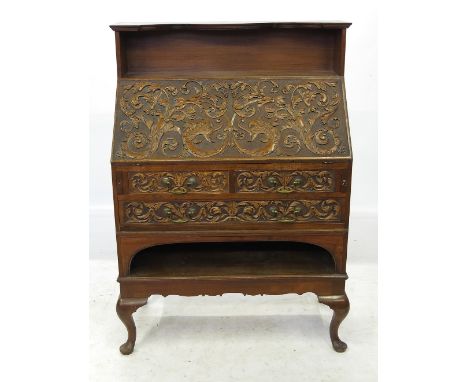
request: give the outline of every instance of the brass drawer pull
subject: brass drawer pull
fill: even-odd
[[[267,178],[267,182],[270,187],[274,187],[278,185],[278,181],[276,177],[272,176],[270,176]]]
[[[165,176],[161,178],[161,183],[166,187],[170,187],[172,183],[170,178],[166,176]]]
[[[191,176],[187,179],[186,183],[188,187],[196,187],[198,185],[198,181],[196,177],[195,176]]]
[[[190,207],[187,209],[187,213],[189,217],[193,217],[196,214],[197,210],[195,207]]]
[[[178,187],[173,189],[168,190],[168,192],[175,194],[182,195],[180,194],[185,194],[187,193],[187,189],[182,187]]]
[[[297,187],[302,185],[303,183],[303,179],[300,177],[295,177],[293,181],[293,185]]]

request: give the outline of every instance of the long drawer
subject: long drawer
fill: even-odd
[[[146,225],[203,224],[224,223],[228,224],[257,223],[261,224],[276,223],[304,223],[323,222],[338,223],[343,222],[343,212],[344,202],[343,198],[326,198],[320,199],[274,200],[230,200],[174,201],[151,202],[143,201],[125,201],[120,203],[120,220],[122,225],[135,225],[139,226]]]

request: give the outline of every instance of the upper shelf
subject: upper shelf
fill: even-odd
[[[111,26],[116,34],[118,78],[135,78],[158,79],[198,77],[211,78],[255,75],[266,76],[283,76],[344,75],[345,32],[350,23],[327,22],[329,23],[275,23],[253,24],[184,24],[116,25]]]

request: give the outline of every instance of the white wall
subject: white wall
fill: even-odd
[[[90,127],[90,256],[115,256],[115,247],[110,160],[116,80],[116,70],[114,32],[107,26],[118,21],[133,22],[156,22],[175,23],[218,22],[303,21],[338,20],[353,22],[347,33],[346,86],[354,159],[351,210],[352,218],[357,219],[376,215],[377,210],[377,17],[375,4],[371,1],[336,1],[327,3],[308,1],[296,1],[289,7],[284,5],[284,1],[266,3],[249,1],[237,1],[228,11],[220,12],[220,1],[200,1],[194,2],[174,2],[174,5],[151,1],[141,1],[130,6],[128,2],[114,0],[111,7],[100,1],[88,19],[89,40]],[[218,16],[228,14],[230,19]]]

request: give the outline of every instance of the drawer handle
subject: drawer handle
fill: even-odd
[[[278,185],[278,180],[273,176],[269,176],[267,179],[267,183],[270,187],[274,187]]]
[[[190,207],[187,209],[187,213],[190,218],[192,218],[196,215],[197,209],[194,207]]]
[[[167,190],[171,193],[176,194],[185,194],[187,193],[187,189],[186,189],[182,187],[178,187],[171,190]]]
[[[283,223],[293,223],[296,221],[293,219],[289,218],[286,218],[278,220],[278,222]]]
[[[281,223],[292,223],[296,222],[296,219],[295,218],[287,217],[283,217],[277,220],[277,221]],[[276,206],[271,206],[269,209],[270,214],[274,216],[274,217],[278,216],[279,211],[278,210]],[[293,211],[294,215],[296,216],[300,214],[302,212],[302,208],[296,206]]]
[[[163,212],[166,217],[171,220],[172,223],[186,223],[187,221],[188,220],[180,219],[172,219],[172,218],[174,215],[171,209],[167,207],[165,207],[164,209],[163,207]]]
[[[296,222],[296,219],[294,218],[288,218],[286,217],[280,220],[279,221],[283,223],[292,223]],[[302,212],[302,208],[298,206],[295,206],[293,210],[294,215],[297,216]]]
[[[293,181],[293,185],[297,187],[302,185],[303,181],[304,180],[300,177],[298,176],[296,177],[295,177]]]
[[[188,187],[196,187],[198,182],[197,178],[195,176],[191,176],[187,179],[186,183]]]
[[[281,193],[286,194],[293,192],[294,190],[288,187],[281,187],[277,189],[277,192]]]
[[[170,178],[166,176],[165,176],[161,178],[161,182],[164,186],[169,187],[171,186],[171,182],[172,183]]]
[[[181,194],[185,194],[188,192],[188,188],[194,188],[198,186],[198,179],[194,176],[192,176],[188,177],[185,183],[186,187],[173,184],[173,180],[168,176],[165,176],[161,178],[161,183],[166,189],[167,187],[167,192],[180,195]]]

